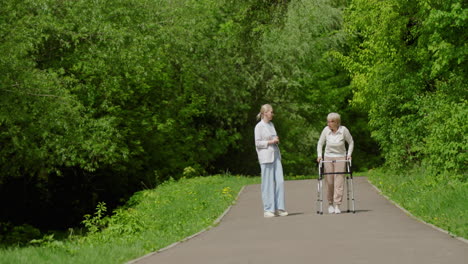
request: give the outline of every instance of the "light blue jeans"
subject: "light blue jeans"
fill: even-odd
[[[274,212],[277,210],[285,210],[284,180],[283,174],[283,170],[282,166],[281,161],[278,157],[277,153],[275,153],[275,158],[273,163],[268,163],[260,164],[262,181],[261,185],[262,197],[264,211]]]

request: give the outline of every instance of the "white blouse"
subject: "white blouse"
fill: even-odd
[[[317,151],[318,157],[322,157],[322,153],[323,145],[326,141],[325,154],[326,157],[340,157],[351,156],[354,148],[354,142],[352,137],[348,129],[344,126],[340,126],[334,134],[332,131],[327,125],[323,130],[319,139],[317,147]],[[346,152],[345,141],[348,143],[348,152]]]

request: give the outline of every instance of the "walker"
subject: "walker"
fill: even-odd
[[[333,174],[344,174],[346,175],[345,179],[346,183],[347,197],[347,212],[351,212],[355,213],[355,203],[354,194],[353,179],[351,167],[351,160],[340,160],[324,161],[322,157],[322,159],[318,165],[318,169],[319,173],[317,185],[317,200],[316,204],[317,210],[317,214],[323,214],[323,184],[322,180],[324,175]],[[335,163],[338,162],[346,162],[346,172],[340,172],[326,173],[324,170],[324,163]],[[351,208],[349,207],[351,203]]]

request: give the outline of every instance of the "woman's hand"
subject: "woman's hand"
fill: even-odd
[[[347,156],[346,160],[347,159],[348,160],[352,160],[352,157],[351,156]]]
[[[317,158],[317,163],[321,163],[320,162],[322,158],[320,157]]]
[[[269,144],[279,144],[279,137],[275,136],[272,140],[269,141]]]

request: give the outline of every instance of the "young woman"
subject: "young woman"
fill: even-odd
[[[259,121],[255,128],[255,144],[261,169],[261,186],[263,206],[264,213],[264,217],[287,216],[288,214],[285,208],[284,185],[283,168],[282,168],[280,151],[278,147],[279,141],[274,125],[271,121],[274,115],[272,105],[266,104],[261,106],[260,113],[256,116]]]

